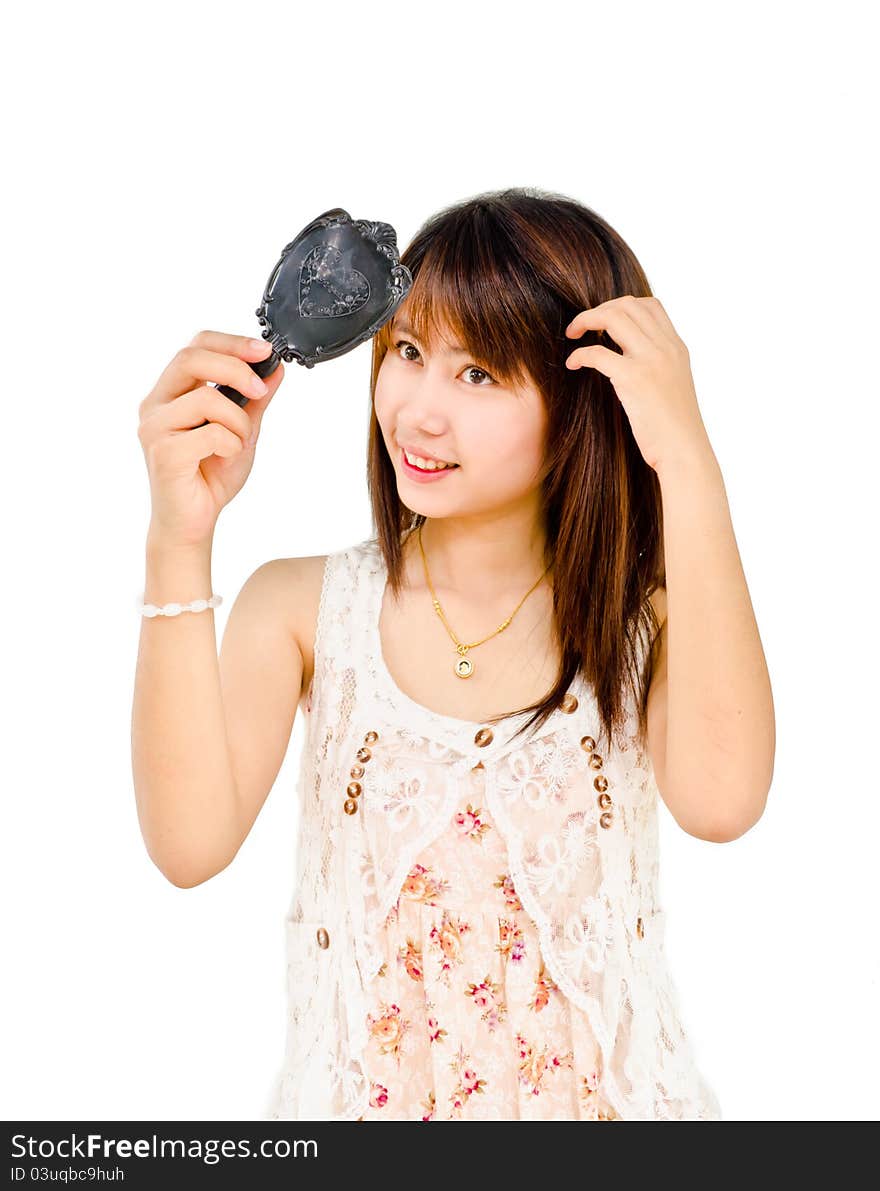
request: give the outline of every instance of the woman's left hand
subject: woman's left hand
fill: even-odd
[[[626,295],[605,302],[577,314],[566,329],[566,336],[577,338],[590,329],[600,334],[604,329],[622,350],[621,354],[599,344],[577,348],[566,359],[567,368],[592,367],[610,379],[628,417],[633,434],[644,460],[656,471],[680,456],[712,450],[698,405],[687,347],[676,332],[658,298]]]

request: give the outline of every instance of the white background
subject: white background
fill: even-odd
[[[131,774],[130,718],[150,489],[137,432],[137,407],[173,354],[202,327],[257,334],[256,307],[280,249],[314,216],[332,206],[395,225],[401,250],[432,211],[480,191],[521,184],[566,193],[600,212],[630,243],[689,351],[704,419],[720,463],[772,680],[777,714],[777,764],[766,814],[746,836],[722,846],[687,837],[661,805],[662,887],[668,918],[667,949],[701,1067],[730,1120],[878,1118],[878,788],[876,518],[878,196],[872,179],[877,113],[869,4],[541,3],[528,13],[505,4],[348,5],[213,3],[19,5],[5,17],[0,82],[5,118],[3,252],[4,405],[3,758],[3,1116],[8,1119],[259,1119],[282,1053],[284,1022],[283,917],[291,894],[301,718],[274,790],[232,866],[194,890],[174,888],[149,861],[139,832]],[[237,590],[263,560],[341,550],[372,533],[365,478],[370,343],[308,372],[293,362],[266,418],[250,482],[220,518],[213,553],[218,643]]]

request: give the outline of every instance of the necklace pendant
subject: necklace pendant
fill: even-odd
[[[473,664],[466,656],[461,656],[455,664],[454,669],[458,677],[463,678],[469,677],[473,672]]]

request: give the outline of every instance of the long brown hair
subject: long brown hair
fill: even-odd
[[[565,338],[564,329],[578,312],[621,295],[651,296],[644,270],[620,235],[595,212],[567,196],[529,188],[511,188],[482,194],[440,210],[422,225],[400,258],[414,277],[403,305],[418,339],[430,348],[441,328],[469,351],[476,363],[506,385],[533,384],[544,398],[548,419],[541,492],[546,542],[544,563],[552,566],[553,614],[561,661],[556,684],[542,701],[488,720],[534,711],[516,734],[541,727],[560,704],[578,671],[593,690],[600,722],[598,731],[607,748],[624,717],[627,694],[636,701],[640,742],[645,740],[648,679],[659,625],[648,595],[665,581],[660,490],[656,472],[644,461],[610,380],[593,368],[566,369],[565,358],[578,347],[595,341],[620,351],[607,334],[590,332],[580,339]],[[368,464],[368,483],[375,532],[395,597],[403,578],[403,538],[426,520],[403,504],[375,411],[374,398],[379,368],[391,344],[390,319],[373,338]],[[637,663],[639,646],[646,647],[641,674]]]

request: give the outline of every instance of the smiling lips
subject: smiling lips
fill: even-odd
[[[436,482],[441,478],[449,475],[454,470],[458,470],[458,465],[450,465],[444,464],[439,466],[429,465],[426,469],[410,462],[405,451],[401,448],[401,458],[403,470],[408,477],[419,483],[427,483]],[[418,457],[411,456],[411,458],[419,458],[419,462],[428,462]]]
[[[458,464],[451,463],[428,456],[422,456],[402,446],[402,451],[406,462],[411,466],[423,471],[428,471],[450,469],[458,467]]]

